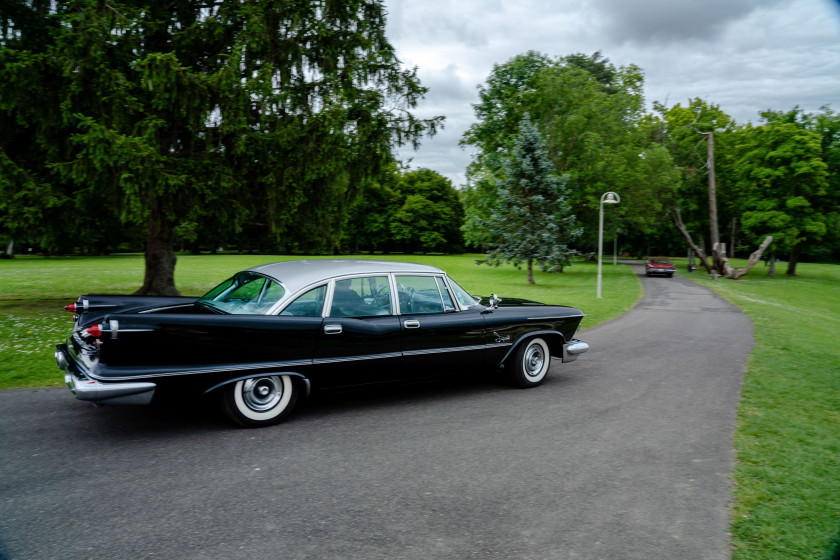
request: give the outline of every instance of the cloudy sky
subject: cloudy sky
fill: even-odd
[[[478,100],[476,86],[484,83],[493,66],[531,49],[553,56],[600,51],[616,66],[635,64],[644,69],[646,102],[686,103],[693,96],[717,104],[740,123],[758,120],[758,112],[765,109],[788,110],[797,105],[812,112],[827,104],[840,113],[840,0],[386,0],[389,37],[404,65],[417,68],[422,84],[431,89],[416,111],[419,116],[445,115],[445,129],[431,139],[425,139],[419,151],[402,151],[402,160],[412,159],[412,168],[429,167],[450,178],[457,187],[462,185],[471,152],[458,146],[461,136],[474,119],[472,104]]]

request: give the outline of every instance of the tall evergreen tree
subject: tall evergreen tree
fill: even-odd
[[[529,284],[535,284],[532,265],[537,264],[543,271],[562,271],[563,267],[571,264],[570,257],[577,252],[569,246],[581,233],[568,200],[569,193],[564,179],[554,175],[545,142],[526,112],[520,124],[520,130],[510,155],[504,159],[505,177],[497,186],[498,203],[484,226],[497,236],[498,242],[492,243],[486,258],[480,262],[498,266],[501,262],[510,262],[516,266],[526,264]]]
[[[419,120],[410,111],[425,92],[413,71],[403,69],[385,35],[385,11],[381,0],[284,0],[273,2],[226,0],[78,0],[48,1],[0,3],[0,120],[30,134],[2,140],[0,194],[7,196],[21,188],[33,202],[41,192],[49,204],[62,204],[84,195],[119,209],[122,222],[146,225],[146,279],[139,293],[175,294],[174,277],[176,230],[185,220],[198,225],[232,224],[230,231],[247,233],[266,247],[283,250],[332,251],[339,246],[345,211],[360,184],[388,161],[395,144],[416,143],[425,132],[433,132],[441,119]],[[26,150],[10,147],[26,140]]]

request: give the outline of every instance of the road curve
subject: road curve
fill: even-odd
[[[238,430],[205,409],[92,407],[71,398],[65,389],[0,391],[0,559],[295,559],[622,559],[727,559],[732,437],[741,383],[753,337],[750,321],[726,301],[683,278],[644,278],[638,265],[633,265],[645,287],[644,299],[626,315],[581,333],[592,349],[574,364],[555,364],[544,386],[531,390],[513,390],[493,382],[457,382],[361,392],[313,399],[282,426],[259,430]]]

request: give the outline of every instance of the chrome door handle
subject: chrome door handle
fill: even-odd
[[[338,334],[342,333],[342,326],[339,324],[329,324],[324,326],[324,331],[326,335],[334,334]]]
[[[419,328],[421,323],[417,320],[405,320],[404,323],[405,328]]]

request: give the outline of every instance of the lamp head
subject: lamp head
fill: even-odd
[[[614,192],[608,192],[603,195],[601,200],[603,203],[607,203],[612,204],[620,202],[620,198],[618,194]]]

